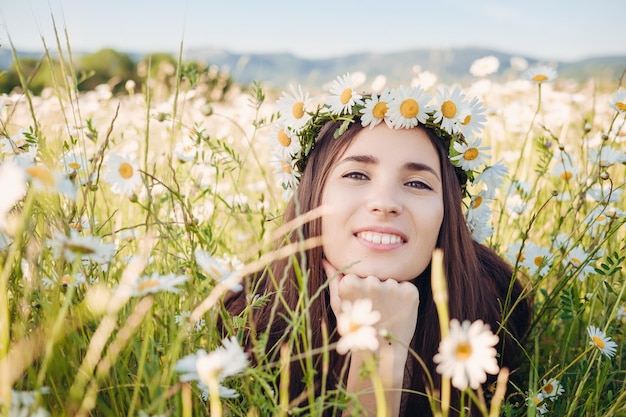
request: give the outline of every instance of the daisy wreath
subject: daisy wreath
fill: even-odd
[[[381,93],[362,94],[357,91],[357,79],[348,73],[334,80],[324,103],[304,92],[301,86],[291,88],[291,93],[284,92],[277,102],[279,112],[273,132],[275,151],[276,172],[288,198],[295,191],[320,131],[329,122],[341,122],[334,135],[338,139],[352,123],[360,122],[362,126],[372,128],[380,123],[385,123],[388,127],[397,129],[421,126],[429,128],[448,146],[450,162],[455,166],[466,202],[466,220],[475,240],[482,242],[494,231],[488,223],[491,213],[488,202],[494,198],[496,190],[501,185],[508,170],[501,162],[491,165],[487,164],[489,146],[481,146],[482,139],[476,135],[481,131],[486,121],[485,109],[479,98],[467,99],[459,87],[442,89],[436,92],[435,104],[430,104],[432,97],[419,86],[401,86],[395,89],[384,89]]]

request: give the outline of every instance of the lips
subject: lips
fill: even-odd
[[[371,231],[364,231],[356,233],[357,237],[366,241],[376,244],[382,244],[386,245],[391,244],[398,244],[404,242],[403,237],[397,234],[386,233]]]

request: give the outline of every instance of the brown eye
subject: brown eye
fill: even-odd
[[[404,184],[407,185],[407,186],[412,188],[419,189],[432,190],[432,186],[431,188],[429,185],[422,181],[411,181]]]
[[[368,178],[366,175],[360,172],[350,172],[343,175],[343,178],[347,178],[357,180],[367,180]]]

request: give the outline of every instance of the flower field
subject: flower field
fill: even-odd
[[[288,353],[276,358],[261,355],[266,335],[257,334],[260,363],[252,365],[238,338],[248,316],[228,316],[220,303],[226,290],[241,291],[241,277],[262,270],[269,260],[290,255],[303,248],[276,248],[271,243],[287,232],[280,222],[286,195],[279,182],[284,173],[274,151],[276,102],[281,93],[260,83],[250,86],[235,85],[224,94],[215,94],[215,80],[180,76],[171,90],[153,80],[126,84],[124,91],[115,93],[107,83],[89,91],[78,91],[71,66],[60,83],[37,94],[12,93],[0,97],[0,409],[4,416],[204,416],[320,415],[330,405],[341,408],[351,400],[347,392],[329,392],[298,405],[290,404],[276,376],[285,372]],[[528,281],[528,294],[534,297],[532,327],[523,347],[527,355],[523,367],[509,376],[509,390],[498,400],[500,391],[476,394],[467,389],[467,400],[483,404],[485,415],[526,416],[626,416],[626,359],[624,348],[626,317],[626,193],[626,80],[576,82],[559,78],[558,70],[542,66],[519,70],[505,79],[491,79],[488,60],[473,65],[474,82],[463,87],[468,96],[478,96],[487,112],[481,138],[493,159],[485,164],[499,167],[504,177],[492,199],[466,201],[471,209],[485,203],[492,221],[479,237],[507,259]],[[408,73],[402,83],[418,85],[434,95],[441,86],[434,73]],[[364,91],[393,87],[377,74],[361,74]],[[307,334],[306,310],[292,317],[294,333]],[[367,333],[375,319],[365,316],[362,330]],[[291,360],[306,359],[311,352],[292,353]],[[313,95],[328,94],[328,85],[319,85]],[[327,349],[347,350],[347,339]],[[217,329],[217,321],[226,322],[227,335]],[[251,297],[250,308],[268,300]]]

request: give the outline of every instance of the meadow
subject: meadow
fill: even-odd
[[[273,242],[288,231],[279,220],[286,204],[272,145],[279,92],[260,81],[252,86],[234,85],[225,92],[220,87],[223,75],[213,67],[199,75],[186,73],[179,57],[171,85],[145,74],[140,84],[115,80],[81,92],[72,65],[55,66],[57,84],[35,95],[25,90],[0,96],[0,404],[3,416],[215,416],[318,415],[330,405],[344,407],[351,399],[347,392],[330,392],[297,405],[290,404],[275,376],[284,374],[289,356],[263,357],[264,334],[257,334],[260,363],[251,367],[236,338],[245,325],[248,312],[233,317],[224,312],[220,302],[227,290],[238,290],[242,276],[261,271],[269,260],[303,251],[304,246],[275,249]],[[524,346],[526,362],[511,378],[505,395],[466,396],[483,405],[485,416],[626,416],[626,359],[623,348],[626,319],[625,253],[626,91],[621,78],[600,84],[593,79],[583,83],[559,78],[557,68],[521,69],[505,79],[492,80],[489,71],[476,75],[464,91],[483,100],[488,119],[481,136],[494,157],[509,169],[490,204],[492,229],[482,237],[528,279],[528,293],[534,297],[532,326]],[[408,73],[404,83],[418,83],[433,93],[440,85],[435,74]],[[306,308],[293,314],[293,333],[307,334]],[[365,89],[379,89],[386,81],[375,74],[363,74]],[[311,351],[290,357],[306,364]],[[217,320],[226,321],[227,335],[217,330]],[[268,300],[251,297],[250,308]],[[322,84],[314,94],[328,94]],[[25,86],[30,74],[21,74]]]

